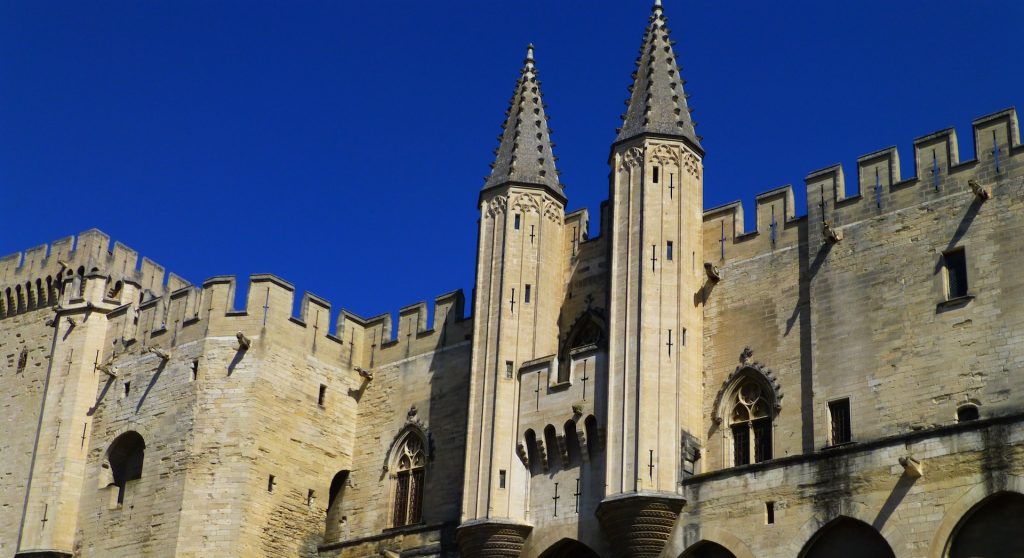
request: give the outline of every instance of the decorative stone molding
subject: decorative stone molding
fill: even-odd
[[[526,468],[529,469],[530,465],[529,457],[527,448],[523,442],[518,442],[516,448],[517,454],[523,463]]]
[[[700,180],[701,176],[701,164],[697,157],[692,153],[687,152],[683,154],[683,163],[682,168],[696,179]]]
[[[641,164],[644,159],[644,150],[639,147],[633,147],[629,149],[622,155],[619,167],[620,170],[626,170],[637,167]]]
[[[508,200],[505,196],[495,196],[488,201],[485,216],[491,218],[492,218],[499,214],[503,214],[506,212]]]
[[[485,519],[467,522],[459,527],[456,536],[461,556],[485,558],[515,558],[520,556],[527,538],[532,530],[532,526],[525,524],[489,519]]]
[[[569,461],[568,446],[564,434],[556,434],[556,441],[558,448],[562,461],[563,467],[568,468],[570,463]]]
[[[543,471],[546,472],[549,470],[549,464],[548,460],[547,451],[544,444],[543,435],[536,438],[536,442],[537,448],[537,454],[540,459]]]
[[[612,548],[612,556],[619,558],[654,558],[660,555],[671,534],[672,529],[685,502],[683,497],[673,493],[647,492],[614,495],[601,502],[596,513]]]
[[[517,192],[510,195],[508,201],[508,206],[514,211],[522,213],[534,213],[539,214],[544,202],[542,194],[527,192]]]
[[[589,452],[588,443],[586,435],[585,428],[579,428],[579,426],[576,430],[577,437],[581,452],[582,461],[585,463],[589,463]]]
[[[779,383],[772,370],[760,363],[752,360],[753,352],[749,346],[744,348],[740,356],[740,363],[735,369],[724,381],[717,395],[713,408],[715,412],[713,419],[716,424],[720,424],[724,421],[722,406],[734,385],[746,374],[754,375],[769,387],[773,395],[772,406],[773,413],[778,413],[782,408],[783,394]]]
[[[679,161],[679,150],[669,145],[661,144],[654,147],[651,153],[650,162],[657,165],[677,168],[680,166]]]
[[[543,212],[543,216],[553,222],[560,225],[563,223],[564,209],[562,205],[555,201],[548,199],[544,201]]]

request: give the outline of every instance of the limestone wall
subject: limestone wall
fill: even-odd
[[[862,447],[852,446],[805,456],[786,458],[742,474],[716,473],[687,480],[685,492],[688,503],[662,556],[677,557],[700,541],[712,541],[726,548],[739,558],[795,557],[819,529],[840,516],[851,517],[877,529],[892,548],[897,558],[940,557],[956,525],[976,503],[1001,490],[1024,492],[1024,426],[1019,415],[1013,419],[960,425],[917,435],[896,437]],[[905,474],[898,459],[911,454],[924,464],[924,475],[918,479]],[[769,525],[766,514],[766,502],[774,503],[774,523]]]
[[[46,383],[51,346],[53,342],[53,329],[43,323],[52,314],[45,309],[21,314],[0,321],[0,424],[0,556],[12,556],[16,548],[25,497],[25,492],[32,460],[44,387]],[[19,366],[22,354],[25,354],[24,367]]]

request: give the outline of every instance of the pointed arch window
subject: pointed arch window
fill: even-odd
[[[394,485],[394,502],[392,520],[392,527],[398,527],[422,522],[422,507],[426,457],[423,440],[417,433],[409,432],[397,449],[394,460],[395,466]]]
[[[737,466],[763,462],[772,459],[772,427],[773,415],[771,395],[761,383],[752,377],[742,378],[734,392],[730,417],[730,427],[733,445],[733,464]]]

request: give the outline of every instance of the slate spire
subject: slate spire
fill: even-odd
[[[559,196],[565,197],[559,181],[552,149],[554,145],[551,141],[546,115],[533,55],[534,48],[531,43],[527,48],[527,55],[513,94],[499,138],[499,146],[495,151],[496,159],[492,165],[492,172],[486,179],[484,190],[514,182],[547,187]]]
[[[669,30],[660,0],[655,0],[636,63],[637,68],[632,77],[634,81],[630,88],[631,96],[626,102],[628,108],[622,117],[623,125],[618,131],[616,143],[646,133],[685,138],[700,150],[700,137],[696,134],[683,88],[685,81],[680,77],[679,69],[669,36]]]

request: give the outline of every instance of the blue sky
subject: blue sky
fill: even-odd
[[[590,207],[594,214],[607,193],[607,160],[651,2],[644,0],[301,2],[26,2],[0,2],[0,186],[6,206],[0,218],[0,253],[6,254],[95,227],[195,283],[214,275],[271,272],[361,315],[381,313],[458,288],[472,289],[477,211],[475,205],[527,42],[537,43],[537,61],[570,208]],[[1024,3],[1016,0],[960,2],[730,2],[663,0],[700,134],[705,137],[705,206],[712,207],[792,182],[799,194],[808,171],[841,161],[852,178],[855,157],[894,144],[903,151],[904,176],[912,175],[912,138],[949,126],[958,127],[962,159],[972,158],[970,120],[1024,100],[1024,66],[1020,59]]]

